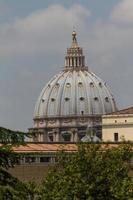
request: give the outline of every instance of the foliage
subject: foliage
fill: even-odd
[[[129,162],[131,158],[131,146],[126,144],[120,145],[117,148],[106,145],[96,144],[89,144],[79,144],[77,153],[70,155],[66,154],[65,152],[61,152],[58,157],[59,161],[57,164],[49,173],[42,185],[41,192],[41,199],[43,200],[47,199],[52,200],[105,200],[128,200],[132,199],[133,195],[133,183],[131,177],[129,177]]]
[[[17,178],[15,178],[8,173],[7,171],[0,169],[0,200],[7,200],[7,199],[11,200],[15,200],[24,199],[23,197],[27,197],[24,194],[25,189],[26,189],[24,184],[20,182]]]
[[[24,146],[25,142],[24,142],[26,135],[27,137],[27,134],[19,131],[14,131],[1,127],[0,128],[0,144],[1,142],[0,151],[0,167],[5,168],[13,167],[13,165],[17,163],[19,159],[19,155],[16,153],[12,151],[12,146],[17,145],[23,144]]]
[[[6,146],[4,145],[2,146],[0,146],[0,167],[6,169],[10,168],[8,167],[13,167],[14,165],[14,164],[18,163],[20,158],[19,154],[16,153],[12,151],[11,146],[6,145]]]
[[[20,144],[24,144],[25,137],[29,135],[26,133],[21,132],[19,131],[15,131],[1,127],[0,128],[0,143],[4,144],[8,144],[11,143],[13,145]]]
[[[40,200],[40,185],[38,185],[34,182],[27,182],[26,184],[25,182],[26,191],[27,199],[30,200]]]
[[[8,172],[1,169],[0,172],[0,200],[37,200],[39,197],[39,189],[35,183],[33,182],[25,183],[20,181],[16,178],[10,175]]]
[[[6,169],[7,169],[14,166],[19,160],[20,158],[19,154],[18,154],[14,152],[13,153],[12,146],[21,144],[25,144],[24,139],[27,134],[18,131],[14,131],[0,127],[0,144],[1,142],[0,149],[0,200],[20,200],[28,199],[29,197],[29,189],[27,186],[27,184],[23,183],[16,178],[15,178],[6,171]]]

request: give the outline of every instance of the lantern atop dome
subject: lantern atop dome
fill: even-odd
[[[72,43],[71,47],[67,49],[67,55],[65,57],[65,70],[88,70],[88,69],[85,65],[85,56],[83,55],[83,51],[81,47],[78,46],[77,38],[77,34],[76,31],[73,31],[72,34]]]

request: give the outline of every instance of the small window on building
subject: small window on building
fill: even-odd
[[[93,82],[90,82],[90,86],[94,87],[92,86],[94,86]]]
[[[125,124],[127,121],[128,120],[125,120]]]
[[[99,81],[99,86],[102,87],[102,83],[100,82]]]
[[[40,157],[40,163],[46,163],[50,162],[51,157]]]
[[[98,97],[94,97],[94,100],[97,101],[98,101]]]
[[[118,142],[118,133],[114,133],[114,141],[117,142]]]
[[[105,97],[105,101],[108,102],[109,102],[109,98],[107,97]]]
[[[83,101],[84,101],[84,97],[80,97],[80,100]]]
[[[82,116],[84,113],[84,111],[81,111]]]
[[[43,102],[46,100],[42,99],[42,103]]]
[[[62,133],[63,140],[66,142],[70,142],[71,138],[71,134],[70,133],[66,131],[67,132]]]
[[[82,86],[82,82],[79,82],[78,85],[81,86]]]
[[[55,100],[55,98],[51,98],[51,101],[54,102]]]
[[[16,160],[16,164],[19,165],[22,163],[20,162],[22,161],[23,162],[22,158],[21,161],[20,160],[19,158],[17,159]]]
[[[53,142],[53,135],[49,135],[49,142]]]
[[[69,134],[67,135],[68,134],[64,135],[63,136],[64,141],[69,142],[70,142],[71,136]]]
[[[115,120],[115,123],[117,123],[117,120]]]
[[[59,87],[59,83],[56,83],[56,86]]]
[[[69,101],[70,99],[67,97],[65,97],[65,101]]]
[[[34,157],[25,157],[25,163],[32,163],[36,162],[36,158]]]
[[[66,86],[69,87],[72,85],[70,83],[66,83]]]

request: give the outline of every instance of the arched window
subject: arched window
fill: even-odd
[[[71,140],[71,133],[68,131],[63,131],[61,134],[64,142],[70,142]]]

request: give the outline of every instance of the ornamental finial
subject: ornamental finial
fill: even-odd
[[[88,70],[88,69],[85,65],[85,56],[83,55],[83,51],[81,47],[78,46],[77,40],[76,36],[77,36],[76,32],[73,28],[72,37],[72,44],[70,48],[67,48],[67,55],[65,57],[65,69],[68,70]]]
[[[75,29],[72,33],[72,47],[77,47],[78,45],[76,36],[77,36]]]

